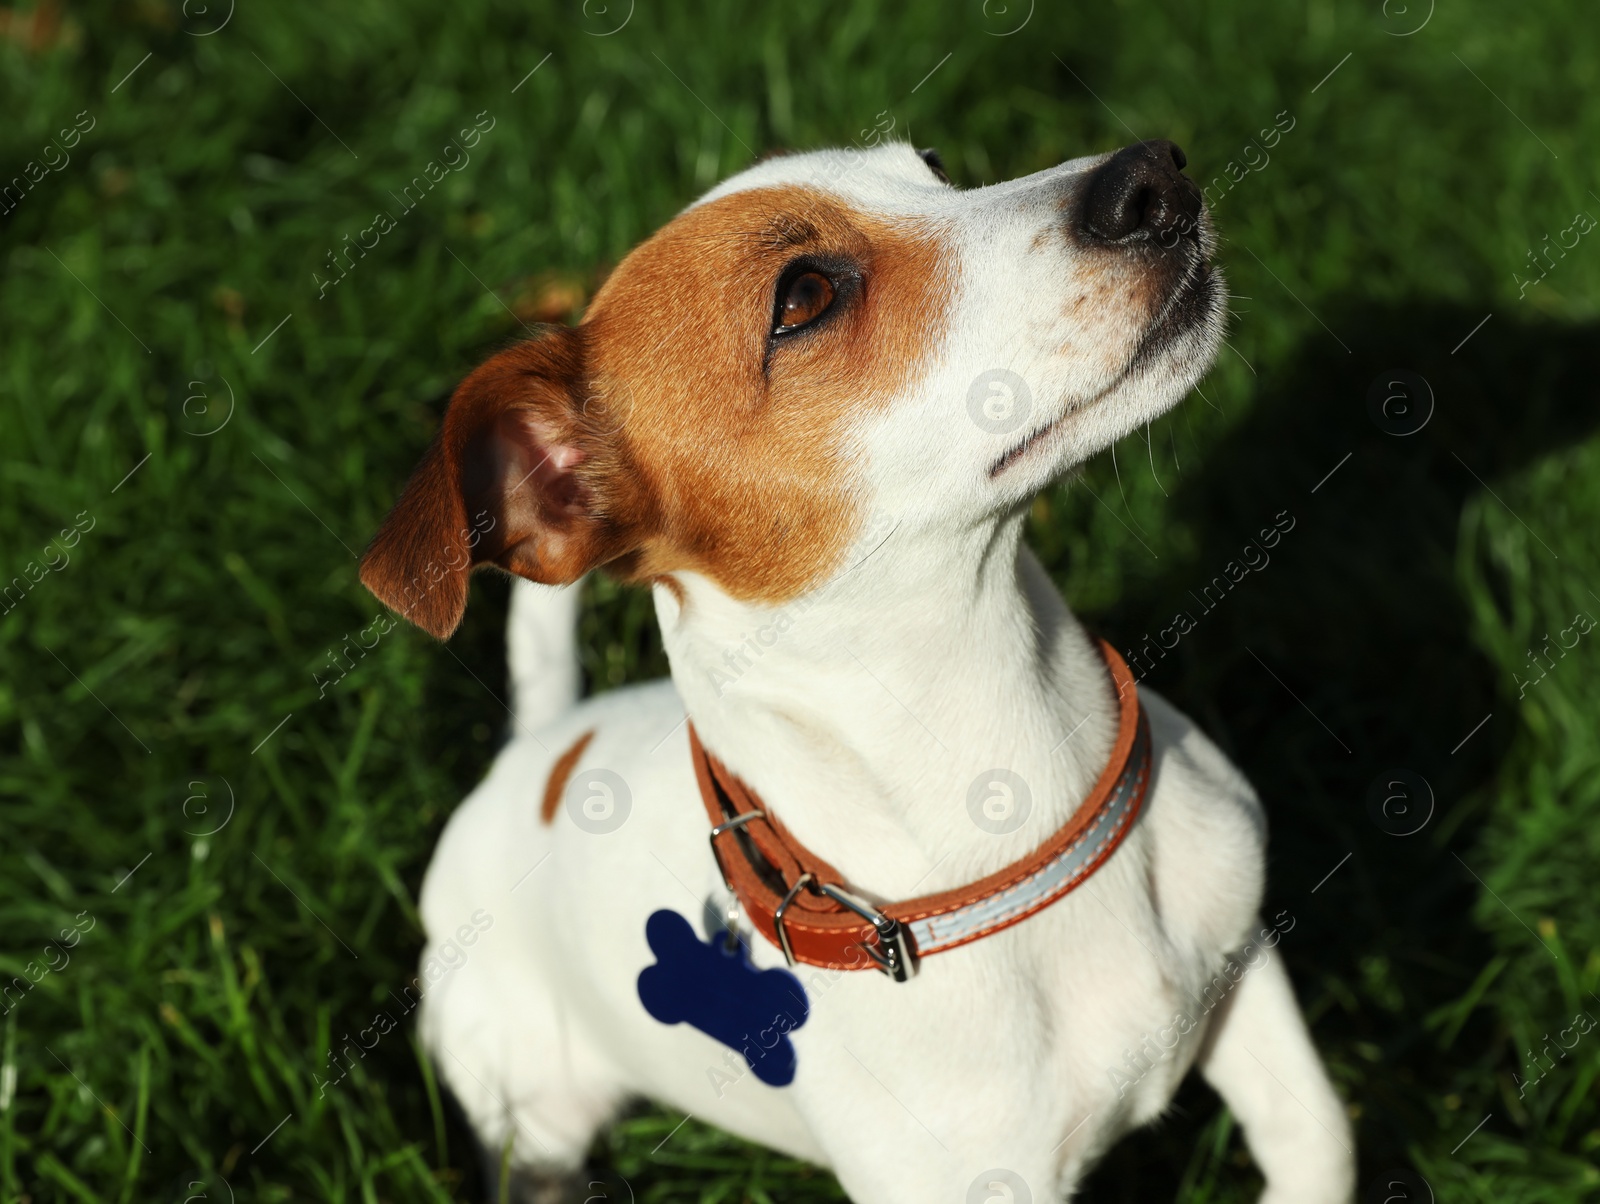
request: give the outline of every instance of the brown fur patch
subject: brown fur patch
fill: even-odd
[[[590,390],[628,399],[620,451],[642,491],[631,491],[638,547],[615,566],[625,577],[654,578],[679,569],[704,573],[737,598],[775,602],[793,597],[839,562],[862,519],[849,477],[847,430],[856,415],[884,404],[914,382],[926,357],[931,333],[943,327],[952,282],[936,225],[864,214],[805,187],[780,187],[740,192],[685,212],[629,255],[600,291],[583,322]],[[858,280],[819,324],[768,349],[776,283],[787,265],[801,254],[849,267]]]
[[[488,561],[535,581],[562,585],[603,564],[624,579],[658,580],[675,571],[698,571],[743,600],[779,602],[799,594],[839,562],[863,519],[851,477],[849,430],[856,418],[905,393],[924,369],[931,339],[945,324],[952,282],[938,224],[928,220],[867,215],[806,187],[782,187],[741,192],[683,213],[629,255],[604,284],[579,327],[556,329],[493,356],[459,385],[438,435],[362,560],[361,579],[381,600],[441,639],[455,630],[466,602],[468,573]],[[836,279],[833,306],[806,329],[773,339],[775,289],[786,271],[802,258]]]
[[[540,813],[541,820],[547,826],[552,823],[560,806],[565,789],[579,760],[596,733],[592,728],[579,737],[576,742],[561,755],[553,765],[545,787]]]

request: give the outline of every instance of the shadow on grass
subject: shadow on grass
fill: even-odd
[[[1121,598],[1115,611],[1084,617],[1122,649],[1150,649],[1147,682],[1200,722],[1248,774],[1267,806],[1272,830],[1267,915],[1286,909],[1298,922],[1283,946],[1318,1038],[1346,1095],[1358,1104],[1363,1179],[1406,1162],[1407,1145],[1436,1135],[1433,1101],[1448,1081],[1422,1017],[1463,994],[1494,951],[1468,918],[1481,890],[1455,856],[1469,860],[1485,792],[1515,729],[1489,663],[1475,647],[1454,560],[1463,501],[1542,456],[1583,439],[1600,421],[1593,356],[1600,329],[1494,316],[1453,352],[1484,318],[1485,308],[1423,302],[1325,311],[1336,337],[1317,331],[1274,376],[1261,378],[1253,411],[1174,491],[1173,506],[1202,534],[1195,558]],[[438,754],[450,760],[464,795],[486,769],[506,721],[503,641],[506,584],[478,577],[455,659],[440,658],[428,693]],[[1217,1145],[1217,1099],[1192,1077],[1163,1122],[1118,1143],[1080,1196],[1091,1203],[1170,1201],[1198,1181],[1244,1182],[1251,1174],[1233,1146]],[[1396,836],[1373,820],[1367,799],[1398,768],[1422,775],[1435,804],[1420,832]],[[1228,583],[1228,563],[1283,511],[1295,524],[1235,586]],[[1169,652],[1157,641],[1181,611],[1194,623]],[[600,607],[640,609],[641,601],[611,587]],[[1397,370],[1414,373],[1405,400],[1389,401]],[[451,1148],[457,1166],[470,1160],[464,1131],[454,1129]],[[650,631],[635,659],[660,660]],[[633,630],[617,613],[591,630]],[[1419,809],[1388,824],[1401,832],[1422,817]],[[592,688],[602,666],[588,664]]]
[[[1262,377],[1254,410],[1173,493],[1173,506],[1202,533],[1197,557],[1089,620],[1121,648],[1152,648],[1148,682],[1199,721],[1249,775],[1268,809],[1271,835],[1267,915],[1286,908],[1299,924],[1283,944],[1297,988],[1348,1097],[1358,1104],[1363,1178],[1406,1162],[1406,1145],[1437,1133],[1431,1098],[1449,1089],[1422,1017],[1464,994],[1493,951],[1469,917],[1482,888],[1466,872],[1488,785],[1514,733],[1513,708],[1499,701],[1493,668],[1475,646],[1455,563],[1462,503],[1533,461],[1583,439],[1600,421],[1593,357],[1600,330],[1496,315],[1454,352],[1490,309],[1420,302],[1324,312],[1339,340],[1318,330],[1274,378]],[[1095,1202],[1173,1200],[1217,1103],[1191,1079],[1170,1118],[1113,1150],[1082,1198]],[[1423,776],[1436,799],[1431,819],[1415,835],[1390,834],[1372,818],[1368,798],[1397,768]],[[1369,410],[1369,389],[1381,405],[1399,369],[1419,374],[1432,389],[1433,415],[1416,434],[1387,434]],[[1229,588],[1225,566],[1282,510],[1296,522],[1260,567]],[[1398,400],[1388,406],[1393,429],[1412,429],[1426,407],[1426,389],[1408,389],[1422,400],[1408,421]],[[1157,640],[1181,610],[1194,627],[1164,654]],[[1407,816],[1392,806],[1389,829],[1403,833],[1425,819],[1426,798]]]

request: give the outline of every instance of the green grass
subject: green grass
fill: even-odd
[[[1518,1097],[1538,1052],[1582,1009],[1600,1017],[1600,631],[1585,636],[1527,691],[1528,651],[1600,604],[1600,415],[1594,371],[1600,232],[1588,235],[1522,298],[1514,274],[1581,209],[1600,216],[1592,13],[1575,0],[1516,11],[1481,1],[1440,6],[1420,33],[1368,2],[1041,5],[1024,32],[1005,38],[999,4],[640,5],[623,30],[595,4],[241,6],[220,33],[162,0],[70,6],[58,31],[32,46],[15,17],[0,51],[0,164],[11,179],[82,112],[94,126],[0,222],[0,578],[38,576],[0,619],[0,982],[39,977],[0,1005],[0,1201],[475,1200],[478,1172],[394,1001],[420,950],[415,893],[440,824],[487,766],[502,730],[504,583],[480,578],[465,628],[446,649],[398,628],[319,698],[330,656],[381,612],[356,581],[355,558],[431,434],[453,381],[533,316],[558,316],[634,243],[704,188],[767,149],[850,142],[887,111],[917,144],[940,146],[957,182],[978,185],[1150,135],[1176,138],[1207,181],[1285,110],[1295,126],[1216,206],[1239,318],[1203,393],[1037,504],[1030,534],[1080,612],[1125,647],[1166,625],[1272,515],[1288,509],[1296,529],[1152,670],[1149,681],[1195,715],[1259,784],[1274,826],[1269,907],[1299,921],[1282,946],[1362,1141],[1364,1185],[1411,1165],[1441,1202],[1600,1199],[1600,1031],[1585,1037]],[[595,1151],[640,1201],[839,1200],[828,1177],[650,1110],[618,1124]],[[1117,1148],[1085,1194],[1092,1201],[1246,1201],[1256,1181],[1236,1130],[1209,1091],[1190,1084],[1169,1119]],[[664,664],[643,595],[597,581],[583,621],[594,689],[659,674]],[[312,275],[481,113],[493,128],[323,299]],[[1366,415],[1368,383],[1396,367],[1428,377],[1437,408],[1420,435],[1386,436]],[[1367,793],[1396,766],[1427,778],[1436,808],[1422,832],[1392,837],[1368,819]],[[325,1092],[330,1051],[388,1009],[397,1026]]]

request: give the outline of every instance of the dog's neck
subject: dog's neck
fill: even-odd
[[[663,585],[656,588],[657,609],[677,688],[706,747],[750,786],[803,844],[839,869],[854,887],[883,902],[960,886],[1026,855],[1066,822],[1091,789],[1109,755],[1117,730],[1117,704],[1104,661],[1021,538],[1019,516],[957,539],[897,533],[818,591],[781,606],[738,603],[704,577],[680,576],[681,599]],[[1027,812],[1015,830],[1007,816]]]

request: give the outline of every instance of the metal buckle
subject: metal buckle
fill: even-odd
[[[714,861],[717,865],[731,896],[726,915],[726,935],[724,946],[725,952],[732,953],[738,948],[739,940],[736,929],[737,918],[741,907],[739,897],[728,876],[716,848],[717,837],[741,827],[756,819],[767,819],[764,811],[758,809],[740,814],[712,828],[709,839]]]
[[[917,962],[904,926],[898,921],[878,911],[862,900],[839,887],[817,881],[813,873],[805,872],[794,882],[775,911],[774,924],[787,965],[793,968],[797,963],[786,931],[785,914],[800,891],[810,885],[873,925],[877,948],[865,944],[861,946],[880,971],[898,983],[907,981],[917,973]],[[766,820],[766,813],[758,809],[737,815],[712,829],[709,838],[714,858],[733,897],[728,932],[728,947],[731,951],[737,941],[731,918],[733,908],[738,906],[738,898],[717,854],[716,841],[720,836],[758,819]]]
[[[722,834],[740,827],[756,819],[766,819],[766,813],[758,809],[737,815],[723,823],[716,826],[710,831],[710,840],[714,848],[716,839]]]
[[[791,887],[776,910],[774,916],[774,924],[787,965],[792,968],[797,964],[787,935],[784,920],[785,913],[801,889],[809,883],[815,880],[813,874],[806,872],[801,875]]]
[[[738,931],[738,927],[742,912],[742,903],[737,893],[730,890],[729,900],[724,912],[725,936],[723,946],[725,952],[731,955],[737,951],[741,943]]]
[[[725,883],[731,891],[733,887],[723,866],[717,851],[716,842],[719,836],[743,826],[756,819],[767,819],[764,811],[758,809],[740,814],[711,829],[709,839],[713,859],[717,865]]]
[[[873,908],[864,901],[831,884],[819,883],[817,889],[869,922],[873,925],[878,944],[876,949],[864,943],[861,947],[872,959],[880,971],[896,982],[906,982],[917,973],[918,965],[903,924]]]
[[[799,892],[808,885],[831,898],[873,925],[878,947],[862,944],[862,948],[881,972],[897,982],[905,982],[916,974],[918,966],[904,927],[900,922],[878,911],[862,900],[834,885],[818,882],[812,873],[802,874],[791,887],[775,912],[774,924],[786,962],[791,967],[796,965],[784,921],[785,913]]]

